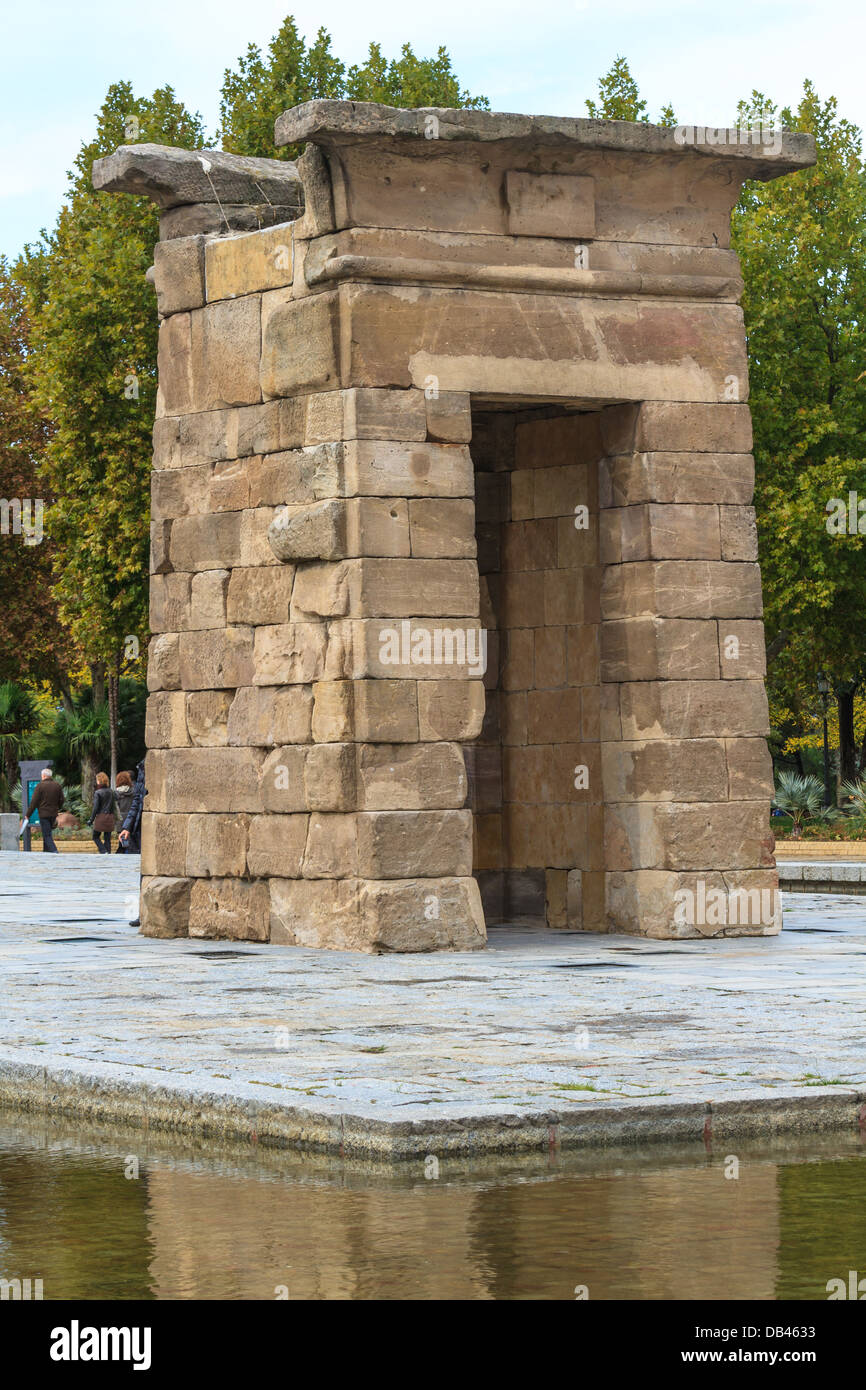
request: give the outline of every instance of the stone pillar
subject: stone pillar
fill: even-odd
[[[773,887],[758,573],[755,558],[745,354],[738,267],[727,245],[729,214],[743,178],[771,178],[813,162],[809,138],[785,135],[780,149],[684,148],[673,132],[639,125],[451,111],[401,111],[366,103],[312,102],[278,119],[278,140],[310,143],[298,165],[137,145],[95,164],[96,187],[151,195],[163,211],[153,274],[160,317],[158,410],[154,433],[147,796],[143,838],[142,931],[374,951],[478,948],[486,932],[476,876],[496,873],[513,906],[529,883],[548,925],[681,936],[778,929],[778,918],[716,923],[708,895]]]

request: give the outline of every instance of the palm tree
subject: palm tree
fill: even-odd
[[[18,762],[30,749],[30,744],[40,725],[40,714],[36,697],[29,691],[12,681],[0,684],[0,758],[2,762],[2,784],[0,788],[0,800],[5,811],[13,809],[11,794],[19,778]]]
[[[50,742],[60,755],[59,760],[67,766],[79,760],[81,768],[81,798],[88,807],[92,799],[96,775],[109,752],[109,706],[104,702],[94,705],[90,699],[78,697],[71,712],[66,707],[58,711]]]
[[[802,837],[804,821],[808,818],[818,819],[822,817],[823,788],[819,779],[813,776],[803,775],[789,771],[781,771],[778,776],[774,805],[791,816],[792,822],[792,839],[798,839]]]

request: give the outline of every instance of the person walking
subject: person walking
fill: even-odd
[[[118,818],[122,827],[130,808],[134,794],[131,774],[127,771],[122,771],[116,776],[115,795]],[[127,853],[127,846],[118,835],[117,853]]]
[[[131,804],[122,824],[120,839],[127,853],[141,853],[140,837],[143,808],[143,802],[147,794],[145,783],[144,766],[144,759],[138,765],[136,771],[136,777]]]
[[[43,843],[43,852],[58,853],[53,837],[53,831],[58,816],[64,805],[64,795],[62,787],[54,778],[51,768],[44,768],[41,774],[41,782],[34,790],[27,812],[27,819],[31,818],[34,813],[38,814]]]
[[[111,854],[111,834],[116,825],[115,815],[116,803],[114,791],[110,788],[109,777],[103,772],[97,773],[91,817],[88,822],[93,831],[92,837],[99,853]]]

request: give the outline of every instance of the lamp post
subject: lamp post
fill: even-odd
[[[824,805],[829,808],[833,802],[830,780],[830,770],[827,715],[828,711],[828,698],[831,688],[830,683],[823,672],[819,672],[817,678],[817,687],[822,701],[824,777]]]

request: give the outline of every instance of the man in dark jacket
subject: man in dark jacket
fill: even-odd
[[[28,820],[34,813],[38,813],[43,842],[43,852],[59,852],[53,838],[53,831],[58,815],[64,804],[64,794],[61,786],[53,777],[51,769],[46,768],[42,771],[40,784],[34,790],[27,812]]]
[[[119,838],[127,853],[141,853],[140,837],[143,808],[143,801],[147,794],[145,783],[144,769],[145,765],[143,759],[137,767],[135,784],[131,803],[120,832]]]

